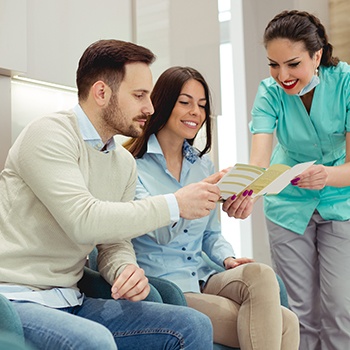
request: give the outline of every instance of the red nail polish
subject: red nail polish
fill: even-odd
[[[245,190],[242,195],[245,196],[247,196],[248,192],[248,190]]]
[[[232,200],[236,199],[236,195],[235,194],[231,197],[231,201]]]
[[[253,190],[250,190],[248,194],[248,196],[251,196],[253,194]]]

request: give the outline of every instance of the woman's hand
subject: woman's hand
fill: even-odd
[[[295,178],[291,182],[292,185],[300,188],[317,189],[322,189],[326,186],[329,175],[327,169],[324,165],[313,165]]]
[[[249,258],[244,257],[235,259],[236,258],[229,257],[224,260],[224,265],[226,270],[231,269],[243,264],[254,262],[254,260]]]
[[[246,191],[242,194],[238,197],[238,198],[234,196],[229,198],[224,201],[222,208],[224,212],[226,212],[229,217],[234,217],[237,219],[244,219],[248,217],[252,212],[254,203],[254,201],[251,197],[251,196],[253,192],[251,191]]]

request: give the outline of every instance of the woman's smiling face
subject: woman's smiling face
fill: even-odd
[[[205,121],[206,117],[206,103],[207,103],[204,89],[201,83],[194,79],[190,79],[184,84],[167,123],[162,130],[172,134],[173,138],[177,137],[181,139],[190,139],[194,138]]]
[[[275,80],[284,90],[288,94],[293,95],[299,93],[310,81],[320,63],[322,53],[322,49],[316,52],[311,59],[309,52],[306,50],[302,41],[293,42],[288,39],[278,38],[269,42],[266,47],[267,53],[267,57],[269,61],[270,73]]]

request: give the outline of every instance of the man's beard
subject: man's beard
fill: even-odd
[[[122,110],[119,108],[116,94],[113,94],[110,100],[108,105],[102,112],[102,120],[106,128],[114,135],[118,134],[130,137],[138,137],[141,135],[143,127],[137,122],[137,120],[146,118],[143,115],[137,116],[130,120],[126,117]]]

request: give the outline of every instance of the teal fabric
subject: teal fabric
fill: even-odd
[[[288,297],[287,291],[283,281],[281,277],[280,276],[276,274],[276,277],[279,284],[280,290],[280,301],[281,305],[287,308],[289,308]]]
[[[0,350],[33,350],[35,349],[24,343],[24,338],[22,326],[21,321],[15,309],[7,298],[0,294]]]
[[[24,343],[24,338],[20,336],[13,333],[0,331],[0,350],[34,350],[34,348],[29,346]]]
[[[98,298],[111,299],[111,287],[98,272],[97,257],[98,253],[96,248],[89,254],[89,268],[85,266],[83,278],[78,283],[78,288],[88,296]],[[155,277],[148,277],[151,290],[148,296],[145,300],[148,301],[178,305],[187,305],[186,301],[178,286],[171,282],[166,280]]]
[[[93,270],[85,266],[84,273],[82,279],[78,283],[78,287],[86,296],[96,298],[111,299],[111,285],[101,276],[99,272]],[[151,284],[150,285],[151,290],[149,294],[145,300],[155,302],[162,303],[163,301],[162,297],[156,288]]]
[[[149,281],[150,285],[154,287],[158,292],[160,295],[161,299],[163,303],[168,304],[187,306],[187,302],[182,291],[181,290],[177,285],[167,280],[161,278],[148,276]]]
[[[214,343],[213,348],[213,350],[241,350],[238,348],[233,348],[225,346],[226,345],[218,344]]]
[[[20,337],[23,337],[23,331],[20,318],[15,310],[12,306],[10,301],[1,294],[0,295],[0,311],[1,309],[0,315],[1,313],[0,322],[0,331],[5,332],[12,333]]]
[[[99,272],[93,270],[87,267],[84,267],[84,273],[82,279],[78,283],[78,287],[86,296],[94,298],[111,299],[111,285],[101,276]]]
[[[280,88],[273,78],[264,79],[259,86],[252,111],[252,120],[250,124],[250,129],[253,134],[262,133],[272,133],[275,129],[278,142],[274,150],[271,160],[271,164],[281,163],[292,166],[298,163],[315,160],[317,164],[332,166],[343,164],[345,160],[345,143],[346,133],[350,131],[350,66],[341,61],[336,67],[319,67],[320,84],[315,88],[310,114],[305,108],[300,98],[296,95],[288,95]],[[308,190],[289,185],[278,195],[266,196],[264,200],[266,216],[273,222],[298,234],[303,234],[313,213],[316,208],[325,220],[348,220],[350,216],[350,187],[337,188],[328,186],[321,190]]]

